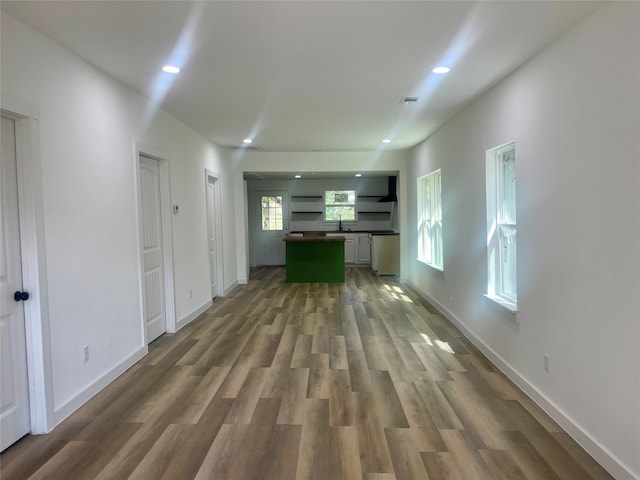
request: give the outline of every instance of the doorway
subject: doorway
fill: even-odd
[[[219,175],[206,169],[205,173],[206,183],[207,240],[208,252],[210,267],[210,290],[212,299],[224,295],[223,274],[223,265],[221,229],[221,212]]]
[[[253,196],[254,214],[253,226],[254,250],[254,258],[256,266],[285,265],[285,244],[283,240],[288,230],[288,191],[255,191]]]
[[[142,311],[147,345],[164,333],[175,331],[175,317],[173,287],[173,273],[171,251],[168,180],[168,162],[160,157],[154,156],[138,151],[139,166],[138,187],[139,216],[141,251],[141,271]]]
[[[0,295],[2,300],[0,304],[0,398],[0,451],[5,449],[30,431],[30,414],[24,301],[28,301],[28,292],[23,292],[22,264],[18,192],[15,120],[2,116],[1,121],[1,142],[0,164],[1,193],[0,208],[2,235],[0,237]]]

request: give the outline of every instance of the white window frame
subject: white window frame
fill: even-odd
[[[323,203],[323,223],[334,223],[338,222],[343,224],[346,223],[352,223],[357,222],[357,210],[356,206],[357,200],[357,191],[350,189],[340,189],[336,190],[327,190],[324,192]],[[354,219],[327,219],[327,207],[331,207],[336,205],[326,203],[327,199],[330,193],[331,192],[344,192],[353,193],[353,203],[347,203],[339,206],[349,207],[353,208]]]
[[[285,229],[284,224],[284,199],[283,195],[271,195],[267,194],[260,196],[260,219],[261,229],[263,232],[274,231],[282,231]],[[279,199],[279,206],[272,207],[271,203],[271,199],[275,200]],[[266,208],[263,203],[265,198],[268,198],[269,203]],[[265,217],[265,207],[270,214]],[[265,225],[265,220],[267,221],[267,225]]]
[[[417,179],[417,207],[418,217],[417,221],[418,233],[418,260],[437,270],[444,271],[442,205],[441,168]]]
[[[517,313],[517,274],[516,243],[517,229],[516,218],[517,214],[515,192],[511,198],[512,205],[505,197],[504,171],[502,167],[504,155],[513,151],[514,179],[515,183],[516,156],[515,154],[516,146],[514,141],[491,149],[486,151],[486,181],[487,235],[487,263],[488,268],[487,291],[486,296],[514,313]],[[510,255],[514,263],[512,271],[507,270],[507,261]],[[513,292],[508,291],[504,286],[508,284],[513,286]],[[514,212],[512,218],[506,215],[507,210]],[[512,242],[506,241],[508,236]]]

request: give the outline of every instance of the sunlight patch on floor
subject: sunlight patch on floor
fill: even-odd
[[[392,286],[385,284],[384,286],[388,291],[391,297],[395,300],[401,300],[407,303],[413,303],[413,302],[404,292],[400,287],[396,286]]]
[[[435,340],[437,346],[442,350],[448,353],[454,354],[455,356],[455,353],[448,343],[439,340]]]
[[[428,336],[424,334],[420,334],[421,336],[429,346],[433,346],[433,344],[429,337]]]

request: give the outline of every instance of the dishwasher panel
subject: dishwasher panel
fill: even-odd
[[[400,263],[400,254],[399,235],[395,234],[389,235],[380,235],[372,234],[371,240],[372,242],[371,249],[372,259],[372,270],[378,275],[399,275]]]

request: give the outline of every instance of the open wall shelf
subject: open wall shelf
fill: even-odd
[[[322,229],[324,221],[324,197],[321,193],[304,195],[291,195],[289,208],[290,212],[290,220],[294,222],[306,222],[305,228],[311,228],[311,224],[318,223],[318,229]],[[378,201],[386,195],[382,193],[377,195],[371,194],[365,194],[357,195],[357,221],[374,228],[379,227],[383,224],[391,221],[393,208],[393,204],[389,203],[382,203]]]

